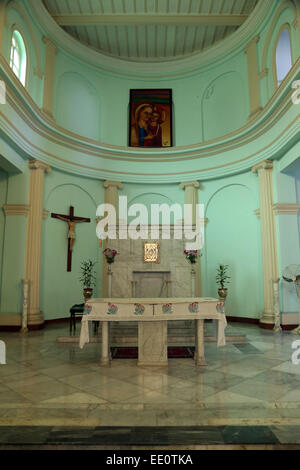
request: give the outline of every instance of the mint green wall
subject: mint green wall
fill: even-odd
[[[101,283],[102,261],[101,251],[96,234],[96,209],[98,205],[104,202],[104,190],[103,185],[100,181],[68,175],[55,170],[45,177],[45,197],[44,206],[50,212],[43,224],[42,269],[41,309],[44,313],[46,319],[69,317],[69,308],[74,304],[83,302],[83,287],[79,281],[80,273],[80,265],[83,260],[91,259],[97,262],[96,268],[97,280],[94,296],[101,297]],[[51,218],[51,212],[68,215],[71,204],[75,209],[75,216],[91,218],[91,223],[78,223],[75,228],[76,238],[73,248],[72,265],[72,272],[67,272],[67,243],[68,226],[66,222]]]
[[[1,298],[0,311],[4,313],[12,313],[21,312],[22,298],[22,279],[24,279],[24,269],[25,255],[26,225],[27,219],[25,215],[7,215],[5,218],[5,225],[3,245],[2,271]],[[16,174],[10,174],[8,178],[6,190],[6,204],[28,204],[28,195],[29,171],[26,165],[24,173]]]
[[[213,181],[201,182],[198,197],[199,203],[205,204],[205,215],[209,220],[205,232],[205,241],[201,259],[202,283],[202,295],[216,297],[217,289],[215,278],[217,265],[222,263],[230,265],[231,282],[229,286],[229,295],[227,303],[227,312],[229,316],[259,318],[263,308],[262,293],[260,225],[259,220],[254,212],[259,207],[258,190],[258,177],[250,172],[236,176]],[[184,205],[184,191],[177,185],[146,185],[124,184],[123,190],[119,193],[128,197],[128,204],[144,203],[150,212],[150,203],[160,204],[165,203],[171,204],[175,202]]]
[[[189,78],[149,81],[110,77],[72,59],[61,51],[56,56],[55,75],[54,116],[58,124],[81,135],[115,145],[128,145],[128,123],[129,89],[134,88],[172,88],[174,109],[174,139],[177,146],[197,143],[206,140],[212,139],[234,131],[246,123],[249,115],[249,104],[248,89],[245,84],[247,79],[247,62],[243,52],[226,63],[209,71],[205,71]],[[232,110],[231,119],[226,119],[226,109],[229,104]]]
[[[205,215],[208,219],[205,232],[205,240],[203,254],[201,259],[202,273],[202,295],[216,297],[217,289],[215,278],[217,265],[222,264],[229,264],[231,281],[228,287],[229,293],[226,307],[227,315],[244,317],[257,318],[263,309],[262,294],[260,226],[259,221],[254,212],[259,207],[258,194],[258,185],[257,176],[249,173],[211,182],[203,182],[199,191],[199,201],[204,203],[206,208]]]
[[[36,110],[22,97],[29,115],[23,120],[9,105],[4,109],[5,116],[13,122],[15,128],[0,148],[2,157],[10,161],[8,147],[13,139],[15,148],[22,149],[16,157],[25,164],[17,167],[23,172],[9,176],[6,203],[11,204],[28,204],[29,177],[26,158],[52,159],[52,174],[45,176],[44,207],[51,212],[67,213],[70,205],[75,205],[75,214],[91,217],[91,224],[78,224],[76,228],[77,237],[74,247],[72,273],[66,273],[67,239],[67,224],[49,217],[43,223],[41,308],[47,319],[67,317],[71,304],[82,301],[81,286],[78,281],[79,266],[82,259],[91,258],[98,260],[96,295],[100,295],[102,257],[95,234],[95,214],[97,205],[104,200],[103,183],[92,170],[101,168],[102,176],[111,171],[124,176],[124,187],[120,194],[128,195],[128,204],[142,202],[149,208],[151,203],[176,202],[184,204],[184,192],[175,181],[182,177],[186,180],[198,170],[202,171],[214,164],[222,178],[202,178],[198,201],[206,204],[206,216],[209,220],[206,230],[206,241],[201,261],[202,271],[203,295],[216,295],[215,272],[218,263],[230,264],[231,281],[227,306],[228,315],[258,318],[262,309],[260,224],[253,211],[259,208],[257,176],[240,168],[238,158],[243,159],[246,153],[238,142],[228,151],[223,137],[247,124],[250,111],[249,103],[247,57],[242,46],[193,72],[183,69],[181,74],[151,79],[144,74],[134,77],[132,73],[108,72],[94,64],[81,61],[61,48],[55,58],[53,115],[59,128],[51,127],[51,122],[37,118],[39,133],[35,134],[30,119],[36,119]],[[129,92],[130,88],[171,88],[173,92],[174,116],[174,146],[169,164],[162,152],[162,164],[155,154],[151,161],[147,152],[138,151],[144,159],[138,160],[133,153],[122,160],[112,158],[127,151]],[[24,275],[26,216],[7,216],[5,226],[3,244],[1,312],[21,312],[21,280]],[[8,62],[11,32],[15,23],[22,30],[29,53],[29,71],[28,92],[38,106],[42,107],[43,79],[37,72],[39,60],[42,73],[45,68],[45,45],[42,39],[44,33],[23,1],[16,0],[8,12],[2,52]],[[300,148],[295,139],[293,149],[288,132],[284,144],[275,158],[281,158],[274,168],[274,202],[297,202],[291,191],[291,181],[295,185],[296,176],[285,177],[281,172],[300,155]],[[295,258],[297,239],[294,222],[289,222],[291,216],[281,215],[276,218],[280,270]],[[270,72],[259,82],[262,106],[274,95],[272,55],[277,33],[284,23],[292,24],[294,19],[293,11],[285,8],[280,15],[271,36],[266,65]],[[247,151],[257,159],[274,158],[274,153],[264,151],[268,142],[263,132],[247,143]],[[261,72],[263,50],[275,12],[275,6],[261,30],[252,32],[261,36],[257,45],[259,73]],[[296,118],[297,108],[292,106],[270,130],[273,140]],[[89,150],[97,150],[98,154],[92,156],[72,137],[62,128],[108,145],[104,150],[99,144],[91,143]],[[299,57],[298,29],[291,25],[293,61]],[[201,143],[218,138],[220,153],[209,153],[209,145],[203,154]],[[283,292],[283,308],[289,311],[296,310],[295,302]],[[195,144],[195,151],[190,148],[186,159],[181,156],[177,159],[178,148]],[[153,173],[166,172],[166,180],[173,184],[158,184]],[[141,175],[139,183],[130,183],[130,172],[133,167]],[[70,165],[70,174],[59,170],[68,159],[78,165],[75,169]],[[10,84],[11,96],[20,97],[20,91]],[[111,158],[108,149],[114,146],[121,146]],[[30,29],[22,14],[22,9],[26,10],[30,24]],[[90,178],[79,176],[82,171],[91,171]],[[237,162],[232,168],[225,165],[235,158]],[[260,122],[248,130],[256,132]],[[27,140],[23,141],[17,132],[22,132]],[[32,40],[32,34],[38,49],[38,56]],[[284,0],[278,0],[277,5],[285,4]],[[48,137],[47,129],[54,130]],[[285,145],[290,147],[285,153]]]
[[[282,276],[284,269],[292,264],[300,264],[299,214],[280,214],[276,216],[277,233],[279,276]],[[300,157],[282,171],[280,171],[279,164],[276,165],[275,174],[277,193],[277,202],[282,203],[300,203],[299,196],[300,163]],[[282,312],[286,313],[298,311],[298,303],[294,284],[282,281],[280,283],[281,305]]]
[[[1,291],[2,279],[3,258],[4,252],[5,229],[6,217],[3,209],[0,209],[0,299],[1,299],[2,295]],[[6,172],[0,169],[0,208],[7,202],[7,192],[8,180],[8,176]]]

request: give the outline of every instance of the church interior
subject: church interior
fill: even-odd
[[[300,24],[299,0],[0,0],[0,449],[300,449]],[[200,223],[202,244],[194,251],[186,251],[188,235],[177,236],[178,221],[183,222],[187,205],[190,209],[190,228]],[[116,216],[110,237],[101,239],[98,228],[111,207]],[[167,218],[152,208],[174,208]],[[130,238],[134,221],[138,229]],[[168,225],[170,238],[163,236]]]

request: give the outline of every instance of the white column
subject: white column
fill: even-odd
[[[262,109],[260,101],[259,78],[258,67],[257,48],[257,44],[259,40],[259,36],[255,36],[248,44],[245,49],[245,53],[247,54],[248,70],[248,82],[250,102],[250,118]]]
[[[259,189],[260,207],[261,236],[262,244],[262,261],[263,283],[264,311],[259,323],[267,325],[274,325],[273,297],[273,281],[278,278],[278,272],[277,251],[276,242],[275,221],[273,207],[273,195],[272,176],[273,162],[269,160],[266,160],[254,166],[252,172],[258,174]]]
[[[116,210],[116,216],[118,222],[118,217],[119,195],[119,190],[123,188],[122,182],[110,181],[108,180],[103,182],[105,190],[104,202],[107,204],[110,204],[114,206]],[[102,297],[108,297],[109,295],[108,277],[107,264],[104,259],[102,267]],[[102,250],[108,247],[110,241],[106,239],[103,243]]]
[[[201,184],[197,181],[191,181],[187,182],[183,182],[178,186],[185,191],[184,198],[184,204],[191,204],[193,207],[193,213],[192,220],[193,226],[196,222],[196,212],[198,201],[198,191]],[[195,293],[196,298],[201,296],[201,271],[200,256],[194,266],[195,272]]]
[[[26,241],[25,272],[25,279],[29,281],[28,316],[28,325],[39,325],[44,322],[43,315],[40,309],[41,252],[42,244],[43,197],[44,187],[44,174],[52,172],[50,168],[47,164],[37,160],[29,161],[30,174],[29,193],[29,211],[27,220]]]
[[[43,111],[47,114],[53,119],[52,110],[53,104],[54,82],[55,57],[58,50],[54,43],[46,37],[43,37],[43,40],[46,45],[46,60],[44,78],[44,82],[43,105]]]

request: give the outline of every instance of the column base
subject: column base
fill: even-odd
[[[259,321],[259,324],[260,328],[266,329],[270,329],[270,330],[274,328],[275,322],[274,316],[273,312],[263,312]]]
[[[199,359],[201,358],[195,358],[195,365],[200,366],[206,366],[207,364],[205,359],[203,358]]]
[[[43,328],[44,326],[44,316],[43,312],[30,312],[29,310],[28,314],[27,323],[28,329],[34,329]]]
[[[107,358],[103,358],[105,359],[101,359],[99,363],[99,366],[104,367],[110,367],[111,363],[109,359]]]

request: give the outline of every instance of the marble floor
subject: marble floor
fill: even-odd
[[[115,359],[109,367],[98,367],[101,345],[97,343],[88,344],[81,350],[75,343],[65,344],[56,342],[58,337],[68,335],[68,323],[53,325],[39,331],[30,332],[26,335],[0,332],[0,339],[6,343],[7,352],[6,365],[0,365],[0,446],[23,444],[37,445],[59,443],[99,445],[192,445],[267,445],[272,446],[293,445],[300,449],[300,365],[292,365],[292,342],[299,338],[288,332],[274,333],[254,325],[232,323],[227,326],[227,334],[246,335],[247,341],[243,343],[229,343],[224,347],[219,348],[212,341],[206,344],[207,367],[195,367],[193,359],[170,359],[168,367],[136,367],[136,359]]]

